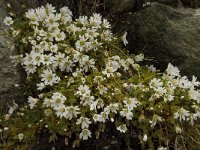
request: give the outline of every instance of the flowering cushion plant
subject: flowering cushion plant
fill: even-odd
[[[15,41],[14,44],[21,54],[13,57],[14,63],[20,63],[25,70],[27,75],[25,93],[28,98],[28,104],[22,107],[14,103],[9,109],[8,113],[1,117],[0,128],[1,134],[5,140],[2,140],[2,145],[9,147],[17,145],[23,145],[27,146],[34,142],[35,136],[41,132],[46,128],[50,134],[49,141],[53,141],[57,139],[57,135],[65,136],[68,140],[73,134],[77,140],[86,140],[97,137],[101,130],[98,125],[106,125],[107,122],[114,124],[119,132],[125,134],[133,128],[138,130],[138,136],[141,144],[149,143],[146,146],[150,148],[154,148],[154,139],[158,140],[160,148],[169,146],[170,135],[182,134],[184,126],[192,126],[200,117],[200,91],[197,89],[200,84],[193,75],[191,82],[186,76],[181,77],[177,67],[169,64],[165,72],[161,73],[152,66],[141,66],[140,62],[144,60],[144,55],[129,55],[120,44],[128,44],[126,37],[127,33],[120,37],[116,37],[111,31],[111,24],[99,14],[94,13],[91,17],[81,16],[77,19],[73,19],[72,12],[66,7],[62,7],[58,13],[52,5],[48,4],[46,6],[28,10],[22,18],[18,18],[14,20],[10,17],[5,17],[4,23],[10,27],[9,34],[13,36]]]

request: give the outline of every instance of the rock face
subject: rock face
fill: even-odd
[[[108,13],[112,14],[117,13],[125,12],[130,11],[134,11],[132,10],[136,9],[137,6],[135,5],[139,5],[138,2],[138,0],[111,0],[107,1],[106,5]],[[143,2],[144,1],[140,0],[141,5],[140,3],[141,7],[143,3]]]
[[[200,7],[200,0],[181,0],[182,4],[187,7],[190,7],[195,8]]]
[[[150,2],[151,3],[155,2],[171,6],[175,8],[179,7],[196,8],[200,7],[200,0],[108,0],[110,1],[103,0],[106,1],[106,5],[107,11],[108,14],[112,14],[126,12],[132,12],[137,11],[143,9],[143,6],[148,3]]]
[[[24,100],[23,98],[23,94],[20,87],[21,80],[20,76],[21,76],[19,72],[19,68],[15,67],[11,61],[10,56],[14,55],[15,54],[15,50],[11,51],[6,44],[10,39],[4,37],[4,31],[6,28],[4,25],[3,21],[6,15],[6,8],[5,4],[3,0],[0,0],[0,100],[1,106],[3,106],[7,104],[7,102],[14,100],[18,102],[22,102]]]
[[[11,7],[8,10],[15,13],[20,14],[25,11],[29,8],[35,8],[42,5],[46,5],[46,3],[49,3],[58,8],[62,7],[63,6],[68,6],[71,10],[75,8],[75,2],[76,4],[78,0],[55,0],[57,1],[53,0],[6,0],[6,1],[4,0],[5,2],[10,4]]]
[[[193,74],[200,79],[200,73],[199,75],[200,67],[200,27],[200,10],[196,9],[175,9],[171,7],[157,3],[152,3],[152,5],[141,12],[135,13],[129,18],[131,24],[129,32],[129,39],[130,43],[128,48],[133,51],[137,46],[136,50],[140,50],[148,56],[153,57],[157,60],[160,68],[165,69],[168,63],[170,62],[173,64],[178,66],[183,74],[191,77]]]

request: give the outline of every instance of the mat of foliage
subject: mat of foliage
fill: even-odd
[[[10,28],[6,35],[14,37],[14,43],[9,46],[18,50],[20,54],[12,57],[14,62],[21,65],[26,72],[27,77],[25,81],[24,91],[27,96],[27,104],[20,106],[14,103],[5,114],[1,115],[0,129],[1,139],[1,147],[4,149],[27,149],[36,146],[43,134],[47,137],[49,143],[60,143],[61,138],[65,146],[77,147],[85,141],[89,142],[105,136],[104,132],[110,136],[113,131],[113,136],[120,134],[125,139],[136,131],[135,138],[142,149],[167,149],[173,146],[178,136],[182,136],[185,128],[188,129],[195,125],[200,116],[200,91],[197,89],[200,84],[194,76],[191,81],[185,76],[181,76],[177,67],[169,64],[165,72],[161,73],[152,65],[148,66],[139,64],[145,60],[143,54],[135,55],[131,55],[126,51],[125,46],[129,43],[126,39],[127,32],[115,34],[111,31],[111,24],[99,14],[95,13],[91,16],[81,16],[78,18],[73,18],[72,12],[66,7],[60,8],[59,12],[50,4],[34,9],[29,9],[23,16],[16,18],[6,17],[4,23]],[[127,147],[134,143],[125,141]]]

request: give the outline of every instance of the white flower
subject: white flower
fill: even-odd
[[[23,133],[19,133],[18,136],[20,142],[24,137],[24,134]]]
[[[84,140],[88,140],[89,137],[91,137],[91,131],[87,129],[83,129],[79,136],[80,139]]]
[[[43,54],[37,53],[33,51],[31,51],[30,56],[32,57],[32,61],[31,61],[33,65],[38,66],[40,66],[43,61],[44,61],[44,57]]]
[[[149,70],[153,71],[151,72],[156,72],[156,67],[154,65],[150,65],[149,67],[148,65]]]
[[[55,7],[52,6],[52,4],[47,3],[46,8],[46,10],[48,14],[53,13],[57,12],[56,11]]]
[[[87,45],[87,38],[84,36],[79,35],[79,40],[77,40],[75,44],[76,50],[78,50],[78,51],[82,52],[86,49]]]
[[[91,96],[87,94],[88,95],[85,95],[79,98],[81,99],[80,103],[83,107],[84,106],[88,105],[89,106],[93,104],[94,103],[93,99],[94,101],[94,96]]]
[[[74,79],[75,78],[71,77],[68,79],[67,86],[68,88],[73,82],[74,84]]]
[[[56,76],[56,74],[51,71],[53,70],[44,70],[42,74],[41,75],[42,79],[40,80],[43,81],[45,85],[51,85],[52,86],[54,84],[59,82],[60,81],[60,77]]]
[[[102,22],[101,18],[102,18],[100,14],[94,13],[93,16],[91,16],[89,20],[90,24],[92,27],[93,28],[99,28]]]
[[[54,53],[57,53],[58,51],[58,45],[56,44],[50,46],[50,51]]]
[[[104,107],[104,103],[103,99],[99,98],[96,100],[98,101],[97,106],[98,110],[99,109]]]
[[[146,133],[143,137],[143,141],[146,142],[148,138]]]
[[[103,112],[100,113],[100,116],[99,114],[97,118],[98,120],[97,121],[104,123],[105,123],[108,118],[108,113],[103,111]]]
[[[109,30],[103,30],[102,34],[100,36],[102,37],[100,38],[106,41],[112,41],[113,37],[113,33]]]
[[[82,74],[82,70],[77,68],[75,72],[72,73],[72,74],[74,78],[81,77],[82,77],[83,73]]]
[[[159,87],[162,87],[163,85],[163,81],[162,83],[161,79],[153,78],[150,82],[150,88],[154,88],[155,89]]]
[[[124,89],[125,87],[128,92],[133,92],[135,90],[136,86],[137,85],[132,84],[132,83],[128,85],[129,84],[125,83],[123,85]]]
[[[122,37],[122,40],[125,46],[129,43],[128,42],[126,38],[127,34],[127,33],[126,31]]]
[[[86,117],[81,117],[77,120],[76,124],[78,124],[76,125],[81,124],[81,128],[84,129],[84,128],[88,128],[91,123],[90,119]]]
[[[31,57],[33,52],[34,55],[34,53],[41,54],[45,51],[44,50],[41,45],[35,45],[33,46],[32,47],[32,51],[31,51],[30,55]]]
[[[169,63],[167,69],[166,68],[167,75],[170,75],[174,77],[179,77],[180,76],[180,72],[178,68],[173,66],[171,63]]]
[[[163,146],[160,147],[156,150],[168,150],[168,148],[166,147],[161,147]]]
[[[198,104],[199,102],[200,104],[200,92],[196,90],[192,89],[190,89],[189,92],[190,99],[196,100]]]
[[[166,89],[163,87],[159,87],[155,89],[154,89],[156,93],[155,94],[157,97],[158,98],[162,96],[164,96],[162,95],[166,93]]]
[[[76,66],[75,65],[70,59],[68,55],[64,60],[62,60],[59,66],[59,67],[61,71],[65,71],[66,69],[66,72],[69,72],[67,73],[72,72],[72,67]]]
[[[119,132],[125,133],[127,130],[126,124],[122,125],[121,125],[117,127],[117,130],[121,131]]]
[[[48,32],[44,32],[44,39],[46,40],[53,41],[54,35],[53,33],[46,31]]]
[[[57,41],[61,41],[65,40],[66,36],[64,32],[59,32],[55,34],[55,40]]]
[[[95,76],[93,80],[94,83],[100,84],[104,79],[102,76]]]
[[[126,60],[126,64],[127,63],[132,65],[133,66],[137,64],[134,64],[134,60],[131,58],[127,58]]]
[[[4,22],[5,25],[9,26],[13,24],[14,22],[11,17],[5,17]]]
[[[165,94],[164,96],[164,100],[165,102],[169,101],[173,101],[174,100],[174,96],[169,94]]]
[[[193,114],[193,119],[196,120],[198,119],[196,118],[200,118],[200,110],[198,111],[197,112]]]
[[[64,15],[62,16],[61,17],[61,21],[64,23],[62,24],[71,23],[72,19],[72,17],[68,15]],[[73,30],[72,28],[71,30]]]
[[[52,115],[53,111],[50,109],[45,109],[44,112],[45,115],[48,116]]]
[[[88,17],[86,16],[79,16],[78,20],[77,18],[76,21],[78,24],[82,24],[83,26],[87,26],[89,22],[88,21]]]
[[[181,108],[175,113],[174,114],[174,119],[178,119],[178,117],[180,121],[185,120],[186,120],[186,117],[190,116],[189,111],[185,109],[183,107]]]
[[[111,26],[107,19],[103,19],[103,24],[102,22],[103,27],[108,29],[112,27]]]
[[[28,74],[35,73],[37,68],[36,66],[31,63],[33,62],[27,62],[25,66],[25,70],[27,73]]]
[[[98,100],[94,101],[90,104],[90,110],[96,110],[97,104],[98,104]]]
[[[84,97],[84,96],[89,95],[90,95],[91,91],[87,85],[80,85],[77,92],[76,93],[76,94]]]
[[[60,93],[58,92],[54,93],[53,92],[52,99],[50,100],[51,104],[51,107],[55,108],[56,107],[60,107],[58,106],[63,105],[66,100],[66,97]]]
[[[133,110],[133,108],[136,108],[140,103],[134,98],[125,98],[127,99],[123,100],[123,102],[127,108],[130,108],[128,109]]]
[[[116,69],[120,68],[120,66],[118,62],[114,60],[109,60],[106,65],[106,67],[114,67],[112,68]]]
[[[58,116],[57,117],[63,118],[61,117],[66,117],[68,113],[68,108],[62,104],[58,105],[60,106],[54,107],[54,109],[56,112],[54,113]]]
[[[48,29],[48,32],[52,33],[54,36],[58,33],[60,33],[59,24],[60,23],[55,22],[54,23],[49,25],[47,31]],[[44,34],[43,35],[44,37]]]
[[[4,127],[4,131],[6,131],[10,129],[8,127]]]
[[[200,84],[200,82],[195,80],[197,80],[197,76],[196,78],[193,74],[192,78],[192,82],[193,86],[199,86]]]
[[[106,94],[108,89],[104,86],[102,85],[100,85],[96,88],[100,91],[99,92],[101,95]]]
[[[117,112],[119,109],[119,104],[117,103],[111,103],[108,107],[108,112],[110,113],[111,112],[117,114]],[[106,108],[107,108],[107,107],[106,106]],[[104,109],[104,111],[105,111],[105,110]]]
[[[78,117],[76,116],[81,113],[79,112],[80,110],[81,109],[77,106],[68,106],[67,108],[68,112],[65,117],[65,118],[70,120],[74,117]]]
[[[36,98],[34,98],[30,96],[28,97],[28,101],[30,109],[34,109],[32,108],[35,107],[35,106],[38,101],[38,99]]]
[[[152,127],[156,126],[157,122],[158,122],[162,121],[161,117],[157,115],[153,115],[153,119],[151,121],[150,119],[151,127]]]
[[[36,13],[38,18],[39,18],[39,21],[44,21],[45,20],[47,16],[47,12],[45,8],[45,7],[42,6],[42,7],[36,9]]]
[[[95,59],[89,59],[89,56],[84,56],[86,57],[83,57],[79,63],[80,63],[80,66],[84,72],[88,72],[89,68],[94,68],[95,61],[93,60]]]
[[[177,134],[182,132],[182,128],[181,130],[180,126],[176,125],[178,126],[175,126],[175,130]]]
[[[121,112],[120,110],[120,114],[122,117],[126,117],[127,120],[132,120],[133,114],[129,108],[123,108]]]
[[[61,15],[60,14],[56,14],[56,15],[52,13],[50,13],[45,20],[47,26],[48,26],[55,23],[55,22],[61,18]]]
[[[186,76],[184,76],[178,79],[178,85],[180,88],[189,89],[194,87],[192,83],[192,82],[189,81]]]
[[[68,16],[66,15],[72,16],[72,12],[67,6],[63,6],[65,7],[60,8],[60,11],[61,15]]]
[[[18,107],[18,103],[17,105],[14,101],[13,103],[13,104],[12,108],[10,105],[8,112],[8,114],[13,114],[13,113]]]
[[[37,90],[41,90],[40,91],[44,89],[45,88],[45,84],[42,82],[40,83],[38,83],[37,86]]]
[[[34,9],[29,9],[28,12],[25,13],[25,16],[30,19],[31,22],[29,23],[33,24],[38,25],[38,17]]]
[[[140,62],[144,60],[144,54],[141,53],[141,54],[135,56],[135,61]]]
[[[56,67],[60,65],[63,66],[61,65],[63,61],[64,61],[66,57],[64,53],[60,53],[59,51],[59,53],[55,55],[55,59],[54,66]]]
[[[12,114],[5,114],[4,117],[6,121],[10,119],[11,115]]]
[[[93,117],[94,122],[96,122],[100,120],[100,115],[98,114],[94,114]]]
[[[107,68],[103,71],[101,72],[105,75],[109,78],[111,77],[109,76],[114,76],[113,73],[118,69],[114,69],[113,67],[105,67]]]
[[[14,38],[15,37],[20,33],[20,30],[15,31],[17,30],[13,30],[12,34]]]
[[[81,30],[80,29],[80,28],[76,26],[73,24],[69,25],[71,26],[66,27],[66,31],[71,34],[71,33],[75,35],[76,32]]]

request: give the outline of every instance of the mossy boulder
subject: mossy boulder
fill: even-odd
[[[200,79],[200,73],[199,75],[200,67],[200,27],[200,14],[198,9],[185,9],[181,8],[179,9],[175,9],[166,5],[161,4],[157,3],[152,3],[150,7],[147,8],[142,11],[132,14],[128,21],[130,22],[129,29],[129,49],[133,52],[137,51],[143,52],[146,56],[154,58],[158,63],[154,61],[157,66],[162,69],[166,68],[169,62],[179,67],[183,75],[188,75],[190,78],[193,74]]]

